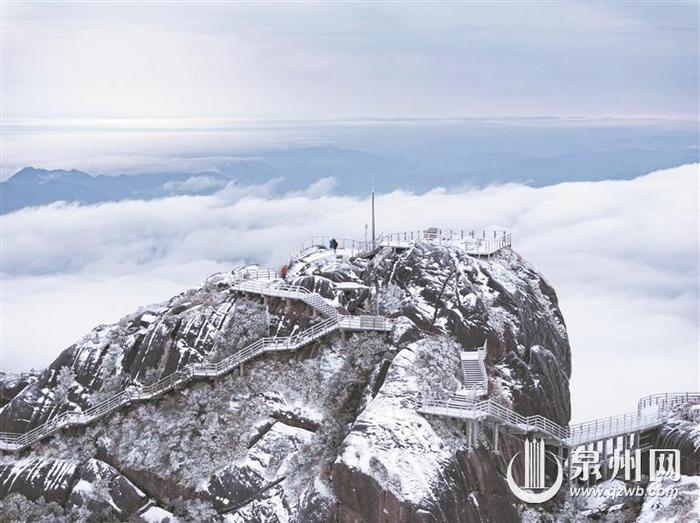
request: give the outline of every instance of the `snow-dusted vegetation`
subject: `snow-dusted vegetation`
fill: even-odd
[[[678,482],[668,479],[660,479],[650,483],[647,488],[653,490],[667,492],[677,489],[677,495],[647,495],[637,522],[642,523],[663,523],[700,521],[700,476],[682,476]]]
[[[571,352],[553,288],[515,253],[505,250],[489,260],[474,258],[454,247],[418,244],[399,255],[386,248],[370,260],[335,256],[324,249],[314,250],[291,265],[288,280],[322,295],[343,314],[377,310],[395,319],[392,333],[329,335],[295,352],[266,354],[219,378],[192,382],[152,400],[131,405],[83,428],[65,430],[26,452],[21,460],[5,455],[0,466],[0,486],[8,518],[103,520],[119,519],[246,522],[251,521],[515,521],[544,514],[519,510],[502,477],[503,461],[521,449],[519,439],[504,434],[496,454],[486,424],[475,448],[468,448],[462,423],[446,418],[426,418],[415,411],[423,396],[446,398],[463,388],[459,352],[485,346],[491,397],[524,414],[542,414],[565,425],[569,417],[568,382]],[[290,335],[320,320],[306,304],[271,300],[265,304],[230,292],[230,277],[221,274],[163,304],[147,307],[112,326],[101,326],[69,349],[46,371],[20,391],[0,410],[0,417],[19,427],[31,427],[67,409],[79,410],[134,383],[150,383],[195,361],[219,361],[266,335]],[[567,501],[559,514],[614,512],[614,504],[580,508]],[[679,414],[677,424],[689,424],[693,413]]]

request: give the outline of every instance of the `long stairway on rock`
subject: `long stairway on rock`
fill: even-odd
[[[20,451],[55,433],[64,427],[86,425],[136,401],[145,401],[156,397],[196,378],[218,377],[240,367],[246,362],[266,352],[295,351],[322,337],[337,331],[368,331],[389,332],[393,327],[392,320],[379,316],[366,315],[358,316],[342,315],[322,297],[303,288],[277,279],[277,274],[273,271],[251,267],[234,270],[227,278],[231,289],[240,293],[302,301],[317,310],[325,319],[291,336],[281,337],[265,337],[254,342],[232,355],[217,362],[191,364],[151,384],[130,387],[94,406],[81,412],[64,412],[30,431],[23,433],[0,433],[0,451]]]

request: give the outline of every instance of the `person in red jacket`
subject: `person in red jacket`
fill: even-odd
[[[288,267],[287,265],[283,265],[280,270],[280,274],[282,279],[285,280],[288,272]]]

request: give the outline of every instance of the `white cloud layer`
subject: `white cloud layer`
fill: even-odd
[[[653,392],[698,389],[698,165],[693,165],[656,173],[630,181],[569,183],[537,189],[516,185],[447,191],[439,189],[420,195],[396,192],[378,197],[377,217],[380,230],[395,231],[437,226],[444,228],[502,227],[513,231],[514,248],[539,268],[556,289],[568,325],[573,351],[573,401],[575,418],[582,419],[631,409],[638,396]],[[61,350],[99,323],[109,323],[147,303],[162,300],[201,281],[213,271],[226,269],[246,259],[276,266],[284,262],[294,241],[324,233],[339,237],[362,238],[369,215],[368,200],[326,195],[334,180],[326,178],[303,192],[272,199],[269,185],[243,189],[231,185],[212,196],[179,196],[148,202],[134,201],[88,206],[59,204],[3,215],[1,235],[2,287],[2,369],[12,371],[47,365]]]

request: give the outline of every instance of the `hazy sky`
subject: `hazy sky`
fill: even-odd
[[[4,118],[94,117],[149,118],[213,117],[327,119],[331,118],[573,115],[631,117],[639,116],[696,118],[698,106],[698,3],[657,2],[517,2],[445,4],[390,3],[372,4],[353,3],[183,4],[146,3],[2,4],[2,106]]]

